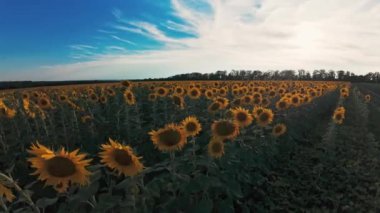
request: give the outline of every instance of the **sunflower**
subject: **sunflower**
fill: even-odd
[[[179,86],[177,86],[174,90],[176,94],[181,96],[184,95],[185,91],[184,88],[183,88]]]
[[[174,124],[169,124],[162,128],[156,131],[154,130],[150,132],[149,133],[150,136],[153,143],[160,151],[167,152],[172,152],[177,150],[181,150],[187,142],[186,134],[184,130],[179,126]]]
[[[32,169],[33,168],[37,170],[31,175],[38,175],[38,180],[45,181],[46,185],[50,185],[59,192],[65,192],[70,184],[74,184],[85,185],[89,183],[89,179],[90,173],[85,167],[89,165],[90,160],[83,160],[87,156],[84,154],[78,154],[79,149],[72,152],[68,152],[62,147],[59,152],[54,152],[46,147],[42,145],[37,142],[37,144],[33,144],[28,151],[31,154],[35,156],[28,159],[31,164]]]
[[[183,97],[178,95],[173,95],[172,98],[174,104],[181,109],[184,109],[185,107],[185,102]]]
[[[220,102],[214,101],[213,103],[209,105],[208,110],[208,112],[213,113],[214,113],[222,108],[222,104]]]
[[[207,99],[212,99],[214,96],[213,91],[209,89],[204,92],[206,93],[204,93]]]
[[[249,95],[246,95],[242,97],[241,100],[243,103],[243,104],[248,105],[250,105],[251,104],[253,100],[253,96]]]
[[[188,96],[192,99],[198,99],[201,95],[201,94],[200,90],[196,87],[193,88],[188,91]]]
[[[62,102],[66,102],[68,99],[69,98],[65,95],[59,95],[58,98],[59,101]]]
[[[0,182],[0,198],[6,197],[5,198],[8,202],[12,202],[13,201],[15,197],[11,190],[12,189],[9,189],[6,185],[2,185],[4,184]]]
[[[127,89],[131,89],[132,87],[132,82],[127,80],[121,82],[122,86],[126,87]]]
[[[217,120],[219,121],[214,121],[211,127],[213,136],[223,140],[226,139],[234,139],[239,133],[239,128],[237,124],[231,121],[227,120]]]
[[[124,90],[124,95],[125,101],[126,101],[128,105],[133,105],[137,102],[136,101],[135,97],[132,91],[130,90],[126,90],[125,92]]]
[[[156,92],[157,96],[162,97],[163,97],[167,96],[168,92],[168,90],[164,87],[160,87],[156,89]]]
[[[187,136],[194,136],[198,135],[202,128],[201,129],[201,125],[198,119],[194,116],[190,116],[188,117],[181,122],[182,126]]]
[[[45,110],[50,109],[52,108],[51,104],[50,99],[49,99],[45,97],[41,97],[43,98],[38,99],[38,105],[40,108]]]
[[[150,93],[148,96],[148,100],[150,101],[154,101],[158,98],[157,97],[155,93]]]
[[[103,95],[101,97],[100,95],[99,101],[100,103],[105,104],[107,103],[107,97]]]
[[[365,96],[365,102],[368,103],[370,102],[371,98],[372,97],[368,94],[366,95]]]
[[[272,135],[276,137],[278,137],[282,135],[286,132],[287,128],[285,124],[279,123],[281,124],[277,124],[273,127],[272,131]]]
[[[290,99],[290,103],[294,106],[296,107],[300,106],[301,102],[301,98],[298,94],[294,94]]]
[[[276,102],[276,106],[277,110],[283,110],[287,109],[289,105],[288,103],[288,99],[284,98],[280,99],[280,100]]]
[[[272,123],[274,115],[271,109],[263,109],[263,111],[261,112],[257,118],[257,121],[258,125],[263,127],[269,125],[271,123]]]
[[[212,138],[208,145],[208,155],[213,158],[221,158],[224,154],[224,142],[220,139],[216,138]]]
[[[336,110],[333,115],[333,121],[337,124],[342,124],[345,117],[345,111],[343,110]]]
[[[259,115],[263,112],[265,108],[264,108],[260,106],[255,106],[252,111],[252,115],[256,118],[258,118]]]
[[[226,98],[222,97],[218,97],[213,100],[216,101],[220,103],[221,103],[221,109],[223,109],[227,107],[229,103],[229,100]]]
[[[97,94],[93,93],[90,93],[89,98],[91,102],[98,102],[98,98],[99,99]]]
[[[252,123],[253,119],[251,115],[248,110],[244,109],[240,107],[237,108],[230,111],[234,112],[233,113],[233,119],[239,126],[240,127],[244,127],[248,126]]]
[[[123,145],[109,138],[109,144],[102,144],[101,146],[102,152],[98,153],[101,159],[101,163],[103,163],[113,170],[115,170],[119,175],[123,174],[125,176],[134,176],[141,172],[144,168],[143,164],[139,160],[140,158],[134,155],[132,148],[129,146]]]

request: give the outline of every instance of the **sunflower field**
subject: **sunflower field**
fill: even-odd
[[[375,212],[379,211],[380,175],[380,127],[378,123],[380,116],[380,86],[373,84],[351,84],[347,82],[291,81],[170,81],[141,82],[124,81],[119,83],[52,87],[0,91],[0,211],[9,212],[230,212],[311,211]]]

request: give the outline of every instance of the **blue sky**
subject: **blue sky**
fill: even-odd
[[[186,72],[211,72],[221,69],[260,69],[264,70],[279,69],[343,69],[353,71],[359,74],[372,71],[380,71],[380,48],[372,48],[380,45],[380,4],[378,0],[337,0],[326,3],[316,0],[303,1],[297,0],[125,0],[0,0],[0,80],[62,80],[85,79],[113,79],[163,77]]]

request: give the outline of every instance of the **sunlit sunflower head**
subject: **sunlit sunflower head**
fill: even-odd
[[[50,101],[51,100],[45,97],[42,97],[38,99],[38,106],[42,109],[47,110],[52,108],[52,106]]]
[[[188,96],[192,99],[198,99],[201,95],[201,91],[196,87],[194,87],[188,91]]]
[[[125,90],[124,93],[124,98],[128,105],[134,105],[136,103],[136,99],[132,91],[130,90]]]
[[[249,111],[240,107],[237,108],[230,111],[234,112],[233,113],[233,119],[239,126],[240,127],[244,127],[248,126],[252,123],[253,119],[253,118],[249,112]]]
[[[180,150],[184,147],[187,142],[186,134],[184,130],[181,127],[174,124],[169,124],[164,127],[156,131],[154,130],[150,132],[149,133],[150,136],[153,143],[156,147],[158,149],[161,151],[166,152],[171,152],[175,151]]]
[[[13,193],[11,189],[4,183],[3,184],[0,180],[0,199],[4,198],[9,202],[11,202],[16,198]]]
[[[185,107],[185,102],[183,97],[178,95],[173,95],[172,98],[174,104],[181,109],[184,109]]]
[[[218,121],[214,121],[211,127],[213,136],[219,138],[223,140],[226,139],[234,139],[239,133],[239,126],[234,122],[227,120],[216,120]]]
[[[222,104],[220,102],[214,101],[214,102],[210,104],[208,108],[208,112],[213,113],[214,113],[221,109],[222,108]]]
[[[37,170],[31,175],[38,175],[38,180],[45,181],[46,185],[54,186],[52,187],[59,192],[65,192],[70,184],[74,184],[85,185],[89,183],[89,179],[90,173],[86,168],[89,164],[91,160],[85,160],[86,154],[78,154],[79,150],[76,150],[72,152],[68,152],[62,147],[58,152],[54,152],[51,150],[37,143],[36,145],[32,145],[31,149],[27,151],[35,156],[31,157],[27,160],[31,163],[31,167]]]
[[[272,123],[274,115],[271,109],[265,109],[258,115],[257,120],[258,125],[263,127],[269,125],[271,123]]]
[[[195,136],[199,134],[202,128],[201,129],[201,125],[198,119],[194,116],[190,116],[186,118],[181,122],[182,127],[186,134],[186,136]]]
[[[224,143],[222,139],[213,137],[210,141],[208,145],[208,155],[213,158],[221,158],[224,154]]]
[[[138,174],[143,170],[144,166],[139,160],[140,158],[135,155],[131,147],[126,145],[123,145],[109,138],[109,144],[102,144],[101,147],[102,151],[99,153],[100,159],[101,157],[101,162],[111,169],[116,171],[119,175],[123,174],[125,176],[134,176]]]
[[[277,124],[273,127],[272,131],[272,135],[276,137],[278,137],[282,135],[286,132],[287,128],[285,124],[279,123],[281,124]]]

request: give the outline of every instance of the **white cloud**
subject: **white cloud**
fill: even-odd
[[[43,69],[39,77],[45,76],[52,79],[71,79],[116,78],[130,78],[163,77],[179,73],[190,72],[212,72],[218,69],[260,69],[264,70],[273,69],[346,69],[361,74],[372,71],[379,71],[380,63],[380,25],[380,2],[376,0],[337,0],[331,1],[309,0],[264,0],[260,1],[244,0],[203,0],[212,10],[200,10],[192,6],[191,1],[179,0],[172,0],[171,4],[174,15],[181,19],[184,23],[178,23],[169,19],[164,25],[168,28],[195,35],[195,38],[180,38],[170,37],[153,23],[138,21],[129,21],[125,23],[114,25],[115,29],[139,34],[164,43],[166,48],[159,50],[139,51],[128,54],[118,54],[99,56],[96,60],[88,62],[53,66]],[[121,12],[115,10],[114,15],[121,20]]]

